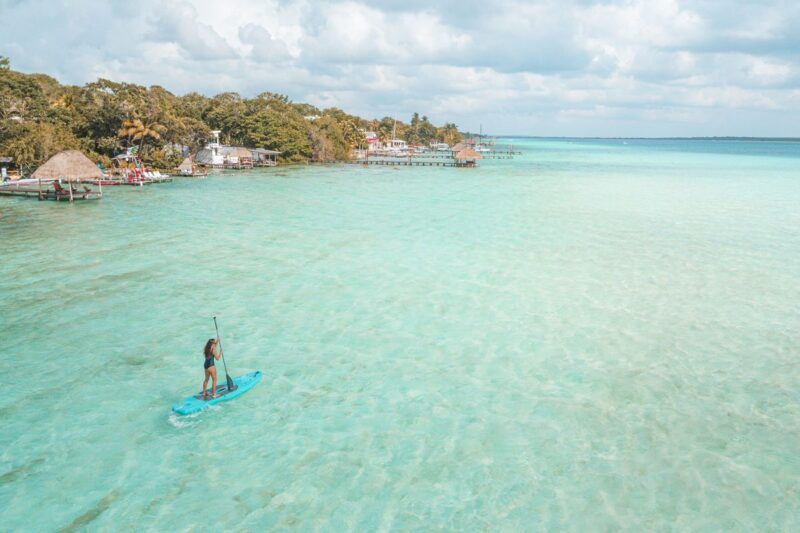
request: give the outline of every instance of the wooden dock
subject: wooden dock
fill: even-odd
[[[350,164],[373,165],[398,166],[429,166],[446,167],[467,166],[458,164],[454,161],[452,157],[445,161],[426,161],[411,157],[412,158],[384,159],[362,159],[345,161]]]
[[[416,153],[404,156],[395,156],[379,154],[370,155],[370,157],[381,158],[379,157],[389,158],[393,157],[433,159],[453,159],[455,154],[452,152],[437,151],[439,152]],[[477,152],[485,159],[513,159],[515,155],[521,155],[521,152],[515,151],[491,151],[487,152]]]
[[[493,153],[481,153],[482,158],[485,159],[514,159],[514,154]]]
[[[494,150],[488,153],[491,155],[500,156],[507,156],[510,158],[514,158],[512,157],[516,155],[520,155],[523,153],[520,151],[515,151],[511,150],[505,151],[494,151]]]
[[[366,152],[362,150],[355,151],[357,159],[349,162],[371,165],[425,166],[439,166],[443,167],[464,166],[476,166],[456,161],[456,153],[450,150],[429,150],[421,152],[411,152],[401,155],[384,151]],[[504,148],[478,152],[482,159],[513,159],[515,155],[521,155],[521,152],[512,149]]]
[[[116,175],[105,178],[90,180],[87,182],[95,185],[110,186],[140,186],[161,183],[172,182],[174,177],[167,175],[162,175],[158,177],[127,178]]]
[[[452,152],[445,152],[443,153],[431,153],[413,154],[409,157],[417,158],[436,159],[453,159],[454,156]],[[375,157],[380,157],[379,155]],[[407,155],[403,157],[408,157]]]
[[[98,199],[102,197],[102,190],[97,191],[84,189],[65,189],[60,193],[51,188],[44,188],[32,187],[29,185],[24,186],[16,184],[5,184],[0,186],[0,196],[7,196],[34,197],[41,201],[47,200],[64,201],[70,202],[80,200],[87,200]]]

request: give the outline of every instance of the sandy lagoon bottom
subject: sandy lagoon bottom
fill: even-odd
[[[472,530],[610,529],[793,530],[800,526],[800,372],[798,368],[800,317],[800,191],[797,155],[736,147],[730,153],[645,142],[633,145],[540,140],[516,142],[526,153],[513,161],[486,161],[479,169],[284,168],[111,192],[94,205],[62,206],[14,199],[0,204],[0,316],[3,328],[0,368],[7,391],[0,399],[0,522],[5,530],[196,530],[201,528],[357,531],[431,529]],[[210,316],[218,315],[232,375],[262,369],[266,378],[245,396],[194,417],[171,416],[170,405],[201,385],[202,342],[214,333]]]

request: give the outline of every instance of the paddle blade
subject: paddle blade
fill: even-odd
[[[236,388],[232,379],[229,375],[226,374],[227,386],[229,391],[233,391]]]

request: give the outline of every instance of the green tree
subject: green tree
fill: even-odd
[[[312,159],[319,161],[327,161],[344,160],[349,158],[351,146],[339,124],[332,116],[322,116],[311,124],[309,134],[309,138],[312,149]]]
[[[293,107],[303,116],[318,116],[322,114],[320,110],[316,107],[312,105],[304,103],[292,103]]]
[[[463,137],[454,123],[444,123],[446,124],[439,129],[437,135],[443,142],[448,144],[452,146],[463,140]]]
[[[198,120],[202,120],[205,115],[209,110],[211,103],[210,99],[196,92],[192,92],[176,98],[174,105],[174,113],[179,117],[183,117],[192,118]]]
[[[0,69],[0,120],[13,120],[19,122],[34,120],[42,120],[47,118],[50,110],[49,102],[44,92],[34,77],[7,69]]]
[[[421,144],[425,145],[436,139],[438,135],[438,130],[429,120],[427,116],[420,117],[419,113],[414,112],[412,116],[409,126],[405,128],[403,137],[409,144]]]
[[[263,93],[245,104],[252,112],[245,117],[243,124],[245,132],[242,143],[247,146],[272,149],[282,152],[281,159],[285,161],[300,161],[305,160],[313,156],[310,134],[311,125],[285,95],[270,93]]]
[[[406,130],[403,137],[409,144],[418,144],[422,141],[419,134],[420,122],[419,114],[415,112],[412,116],[409,127]]]
[[[59,151],[69,149],[82,149],[86,148],[74,134],[62,125],[43,122],[29,122],[21,125],[15,135],[0,146],[0,153],[12,156],[17,164],[22,167],[31,168],[39,165]]]
[[[211,136],[210,129],[203,121],[192,117],[178,117],[173,129],[170,130],[172,141],[178,144],[189,147],[191,149],[197,149],[205,145],[208,140]]]
[[[221,93],[210,99],[196,92],[178,97],[159,85],[149,87],[100,79],[80,87],[60,84],[57,80],[44,74],[24,74],[11,70],[8,58],[0,57],[0,147],[5,155],[14,155],[22,165],[38,164],[57,151],[66,148],[80,148],[95,158],[108,159],[124,146],[137,145],[144,163],[170,166],[181,155],[183,147],[198,148],[207,142],[212,128],[222,130],[222,141],[228,144],[275,149],[281,152],[282,161],[301,161],[311,157],[324,161],[350,158],[352,148],[364,145],[363,129],[375,130],[384,143],[394,136],[420,144],[438,136],[449,142],[461,136],[453,123],[436,129],[425,116],[415,113],[408,125],[388,117],[378,120],[366,120],[337,108],[319,109],[313,105],[291,102],[288,96],[265,91],[253,98],[244,98],[235,93]],[[309,115],[320,116],[316,121],[304,120]]]
[[[161,131],[163,131],[163,126],[158,124],[149,124],[145,125],[139,118],[135,119],[127,119],[123,121],[122,125],[118,131],[118,137],[126,139],[128,146],[139,140],[139,153],[142,153],[145,140],[150,138],[156,141],[161,140]]]
[[[72,131],[79,137],[88,141],[94,150],[112,157],[118,145],[117,140],[117,133],[123,121],[132,116],[135,109],[118,94],[123,85],[101,79],[81,88],[79,92],[75,95],[71,104],[76,114],[76,120]]]
[[[246,106],[241,96],[236,93],[229,92],[218,94],[212,98],[203,116],[203,120],[214,130],[220,130],[222,141],[229,144],[243,144],[246,132],[244,126],[248,116]]]
[[[390,117],[385,117],[379,121],[377,133],[380,140],[381,138],[383,143],[393,138],[394,130],[398,130],[398,138],[402,138],[403,127],[402,123],[398,122]]]
[[[281,159],[287,161],[300,161],[312,157],[312,150],[309,138],[309,127],[306,121],[296,111],[288,112],[284,110],[269,108],[247,118],[246,123],[248,145],[255,147],[276,150],[281,152]]]

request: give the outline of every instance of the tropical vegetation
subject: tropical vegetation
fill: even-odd
[[[366,146],[364,131],[373,131],[384,141],[395,136],[412,144],[425,144],[438,139],[453,145],[462,137],[452,122],[437,128],[424,116],[414,113],[408,124],[387,117],[377,120],[367,120],[335,108],[321,110],[309,104],[292,102],[287,96],[266,92],[249,99],[231,91],[210,97],[194,92],[179,96],[159,86],[144,86],[101,79],[82,86],[64,85],[48,75],[23,73],[11,70],[9,58],[0,57],[0,156],[11,156],[23,168],[35,167],[60,150],[80,149],[96,161],[108,164],[111,157],[127,149],[135,150],[146,164],[159,168],[171,168],[177,165],[186,149],[196,150],[209,141],[212,130],[221,130],[221,141],[226,144],[278,150],[284,162],[342,160],[350,157],[353,148]]]

